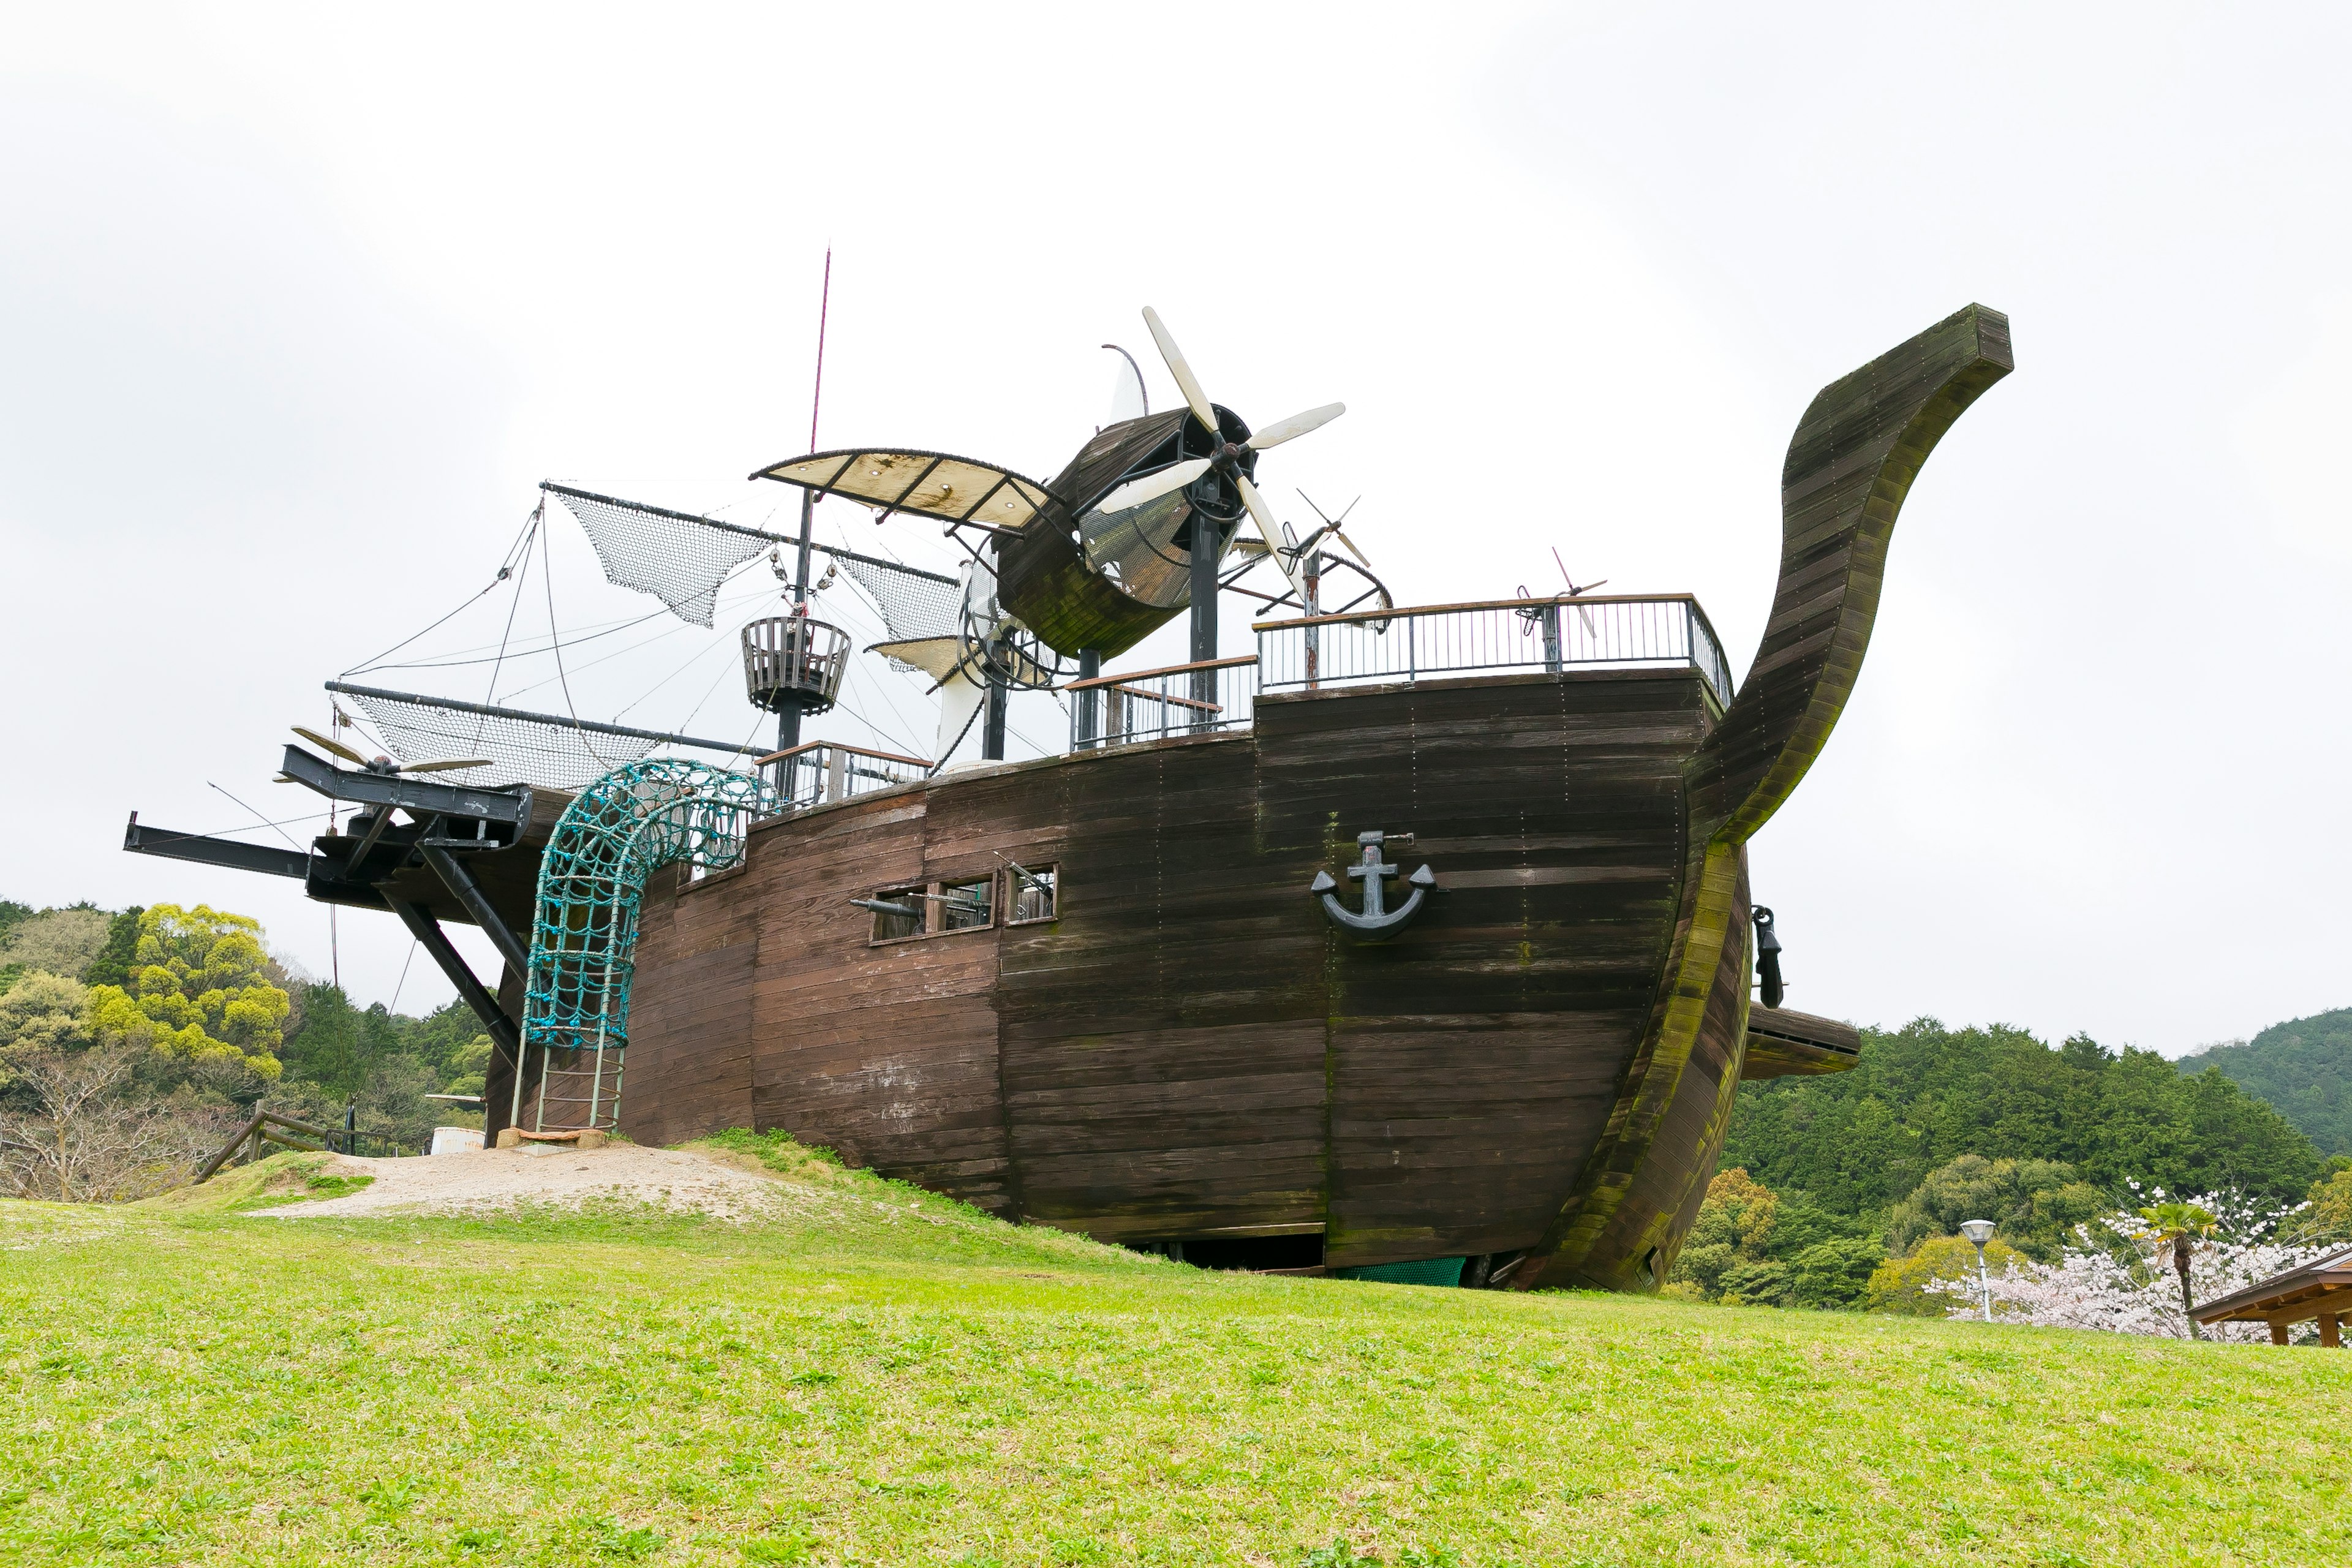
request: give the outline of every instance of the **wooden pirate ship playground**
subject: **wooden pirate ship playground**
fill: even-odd
[[[1940,435],[2011,365],[2006,318],[1972,305],[1822,389],[1800,420],[1783,468],[1780,573],[1761,646],[1737,683],[1702,607],[1686,595],[1570,595],[1460,604],[1401,604],[1334,524],[1303,536],[1276,521],[1255,481],[1261,457],[1342,412],[1337,405],[1255,430],[1208,397],[1156,316],[1146,317],[1184,405],[1107,426],[1050,481],[933,451],[813,452],[758,470],[803,492],[796,536],[549,485],[587,531],[608,574],[705,627],[725,577],[765,552],[792,582],[792,608],[740,628],[746,698],[779,725],[772,748],[331,681],[382,741],[378,756],[324,734],[285,748],[284,775],[352,813],[300,852],[131,826],[127,847],[302,878],[312,899],[396,915],[446,973],[498,1043],[485,1099],[490,1133],[525,1142],[612,1130],[663,1144],[726,1127],[773,1128],[1019,1222],[1058,1226],[1210,1266],[1362,1273],[1498,1287],[1653,1287],[1695,1217],[1742,1080],[1850,1067],[1854,1031],[1781,1006],[1770,913],[1752,903],[1745,848],[1818,757],[1862,668],[1896,514]],[[843,703],[844,673],[866,657],[926,682],[940,708],[932,756],[801,736],[803,721]],[[953,575],[813,541],[809,502],[822,493],[944,528],[967,555]],[[870,598],[888,634],[866,646],[811,610],[815,558]],[[1007,757],[1007,704],[1021,692],[1051,692],[1067,736],[1037,757]],[[1191,617],[1193,658],[1171,668],[1103,668],[1175,616]],[[1255,571],[1255,654],[1217,658],[1217,605]],[[478,979],[446,940],[447,922],[478,924],[504,959],[499,983]]]

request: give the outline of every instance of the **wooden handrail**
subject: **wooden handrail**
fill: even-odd
[[[929,770],[932,765],[930,761],[856,746],[842,742],[819,740],[803,742],[799,745],[755,758],[754,766],[762,766],[793,757],[817,748],[833,747],[853,754]]]
[[[1252,630],[1260,632],[1292,627],[1407,618],[1442,614],[1487,610],[1532,610],[1553,605],[1591,606],[1610,604],[1687,604],[1696,608],[1696,595],[1685,594],[1586,595],[1458,603],[1414,606],[1397,606],[1385,609],[1252,623]]]
[[[1170,675],[1251,665],[1258,662],[1255,654],[1180,665],[1148,670],[1101,676],[1052,689],[1062,691],[1077,691]]]
[[[1121,684],[1108,688],[1139,700],[1159,702],[1213,713],[1224,711],[1222,705],[1193,699],[1145,690]]]
[[[261,1128],[267,1112],[257,1111],[253,1117],[228,1142],[200,1168],[193,1178],[192,1184],[198,1184],[209,1179],[234,1152]]]
[[[324,1151],[337,1135],[336,1131],[264,1110],[257,1110],[250,1121],[196,1173],[192,1184],[208,1180],[245,1142],[257,1139],[283,1143],[290,1148],[313,1148],[271,1133],[268,1130],[271,1126],[288,1128],[320,1140],[314,1152]]]

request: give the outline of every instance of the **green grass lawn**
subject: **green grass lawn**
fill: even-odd
[[[740,1226],[627,1211],[457,1221],[249,1218],[254,1178],[202,1200],[105,1211],[0,1203],[0,1563],[2337,1563],[2352,1561],[2352,1358],[2312,1350],[2225,1349],[2074,1333],[1574,1295],[1524,1295],[1216,1275],[985,1220],[955,1205],[784,1156],[799,1173],[789,1217]]]

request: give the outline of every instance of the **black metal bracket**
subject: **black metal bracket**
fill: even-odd
[[[484,894],[469,872],[448,850],[419,842],[422,857],[495,944],[507,965],[519,976],[529,975],[528,951]]]
[[[300,851],[204,836],[186,834],[141,825],[135,811],[130,816],[122,847],[127,851],[301,879],[309,876],[311,857]]]
[[[518,839],[531,818],[532,796],[528,784],[496,790],[427,782],[397,774],[340,769],[297,745],[288,744],[281,767],[289,778],[331,798],[369,805],[406,810],[420,817],[437,816],[478,821],[512,828]]]
[[[516,1061],[520,1031],[457,952],[436,921],[421,905],[395,900],[392,907],[435,961],[503,1050],[509,1065]]]

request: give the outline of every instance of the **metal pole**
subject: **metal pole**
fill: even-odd
[[[992,672],[987,678],[982,753],[983,760],[1003,760],[1005,754],[1007,720],[1008,689],[1003,678]]]
[[[1087,748],[1098,738],[1101,695],[1099,688],[1079,691],[1075,715],[1076,734],[1079,748]],[[1101,658],[1098,651],[1089,648],[1079,651],[1078,679],[1083,682],[1099,678]]]
[[[1308,552],[1303,564],[1302,615],[1310,620],[1320,614],[1319,590],[1323,555],[1319,548]],[[1320,627],[1311,625],[1304,627],[1305,651],[1304,675],[1306,689],[1318,689],[1319,672]]]
[[[1980,1242],[1975,1245],[1979,1264],[1982,1320],[1989,1324],[1992,1321],[1990,1300],[1989,1279],[1986,1266],[1984,1244]]]
[[[514,1078],[509,1126],[520,1131],[520,1092],[528,1047],[527,1037],[520,1044],[516,1052]],[[543,1073],[544,1069],[544,1049],[542,1049]]]
[[[1195,504],[1192,513],[1190,587],[1191,629],[1191,661],[1196,664],[1214,660],[1218,656],[1218,570],[1222,540],[1220,525]],[[1214,671],[1195,671],[1191,681],[1192,699],[1204,703],[1215,702]]]

